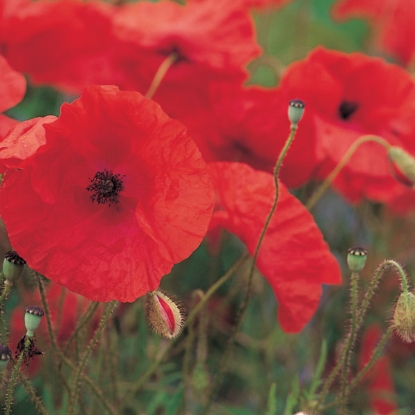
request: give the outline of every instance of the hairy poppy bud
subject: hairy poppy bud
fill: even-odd
[[[391,165],[392,171],[396,179],[406,186],[412,187],[415,183],[415,158],[405,150],[399,147],[395,146],[391,146],[388,151],[388,154]]]
[[[13,251],[9,251],[5,254],[5,258],[3,262],[3,267],[2,272],[7,281],[11,283],[18,278],[19,278],[23,271],[26,261],[22,258],[16,252],[12,250]]]
[[[289,120],[291,123],[291,128],[297,128],[297,124],[299,123],[303,116],[305,108],[305,103],[302,101],[298,99],[294,99],[289,102],[288,112],[288,116]]]
[[[415,341],[415,295],[410,292],[403,292],[399,297],[398,301],[395,308],[392,325],[396,332],[398,336],[402,338],[402,340],[409,343]]]
[[[182,328],[184,320],[184,312],[181,306],[172,300],[169,296],[162,292],[158,291],[151,291],[147,293],[146,302],[146,312],[148,324],[158,334],[168,339],[171,339],[179,335]]]
[[[27,331],[26,336],[28,337],[32,337],[34,336],[34,332],[38,327],[40,323],[41,319],[41,318],[44,314],[44,312],[40,307],[34,306],[30,306],[25,308],[25,326]]]
[[[359,247],[353,247],[348,249],[347,262],[350,271],[358,273],[364,268],[367,257],[367,250],[363,248]]]

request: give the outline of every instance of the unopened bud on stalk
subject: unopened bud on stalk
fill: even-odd
[[[288,111],[288,116],[289,120],[291,123],[291,128],[297,128],[298,123],[299,123],[303,116],[305,108],[305,103],[302,101],[298,99],[294,99],[289,102]]]
[[[415,295],[410,292],[404,292],[400,294],[397,304],[395,308],[392,325],[397,335],[402,338],[402,340],[409,343],[415,341]]]
[[[44,312],[40,307],[34,306],[30,306],[25,308],[25,326],[27,331],[26,336],[28,337],[32,337],[34,336],[34,332],[38,327],[40,323],[41,319],[44,314]]]
[[[367,250],[361,247],[353,247],[348,249],[347,262],[349,268],[351,272],[359,273],[364,267],[366,262],[367,256]]]
[[[12,356],[12,354],[10,348],[1,344],[0,345],[0,371],[4,369],[7,365]]]
[[[11,283],[18,278],[19,278],[23,271],[26,261],[17,254],[17,252],[12,250],[13,251],[9,251],[5,254],[5,258],[3,262],[3,267],[2,271],[4,276],[9,283]]]
[[[399,147],[395,146],[391,146],[388,151],[388,154],[391,166],[392,172],[396,179],[403,184],[410,187],[413,187],[415,183],[415,158],[405,150]]]
[[[146,312],[148,324],[158,334],[168,339],[172,339],[179,335],[184,322],[184,311],[180,304],[176,302],[166,294],[160,291],[151,291],[147,293],[146,302]]]

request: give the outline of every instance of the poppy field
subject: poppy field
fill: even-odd
[[[4,415],[258,415],[411,415],[415,413],[415,6],[412,0],[113,0],[0,0],[0,254],[3,259],[0,277],[0,402]]]

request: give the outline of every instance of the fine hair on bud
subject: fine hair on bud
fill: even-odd
[[[183,326],[185,318],[185,312],[180,302],[172,298],[171,296],[164,292],[158,290],[156,291],[151,291],[147,293],[145,306],[147,322],[151,329],[156,333],[167,339],[173,339],[179,335]]]
[[[392,326],[399,337],[404,341],[408,343],[415,341],[415,295],[411,292],[404,292],[400,294],[400,295],[396,304],[393,316],[392,322]]]

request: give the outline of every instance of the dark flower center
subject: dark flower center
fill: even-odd
[[[177,45],[173,45],[168,48],[161,49],[160,48],[158,52],[162,55],[167,57],[173,54],[175,55],[175,59],[174,64],[175,65],[182,62],[190,62],[190,61]]]
[[[119,202],[119,194],[124,188],[123,179],[124,177],[119,174],[115,174],[111,171],[106,170],[99,172],[98,171],[92,179],[90,177],[91,184],[85,189],[93,194],[90,196],[93,203],[95,201],[99,204],[103,204],[108,203],[108,205],[114,204]]]
[[[358,109],[359,105],[358,103],[349,101],[343,101],[340,105],[338,109],[338,112],[342,120],[348,120],[352,115]]]

